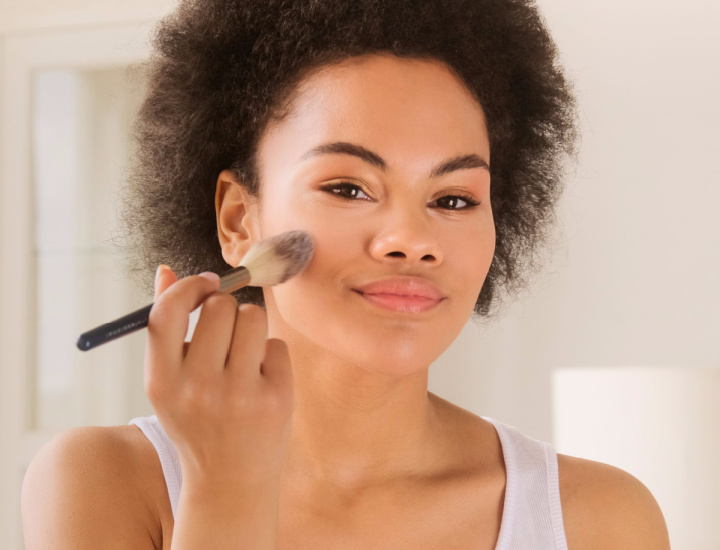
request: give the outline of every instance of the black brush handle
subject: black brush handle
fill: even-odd
[[[141,329],[147,327],[149,320],[149,316],[153,303],[148,305],[114,321],[102,325],[85,333],[81,334],[77,341],[77,346],[81,351],[86,351],[105,343]]]
[[[76,345],[81,351],[86,351],[105,343],[141,329],[147,327],[149,320],[149,316],[153,303],[152,303],[136,311],[84,333],[78,339]],[[251,283],[251,274],[246,266],[242,265],[225,272],[220,278],[218,291],[230,293]],[[262,284],[262,279],[255,286]],[[276,284],[275,280],[269,284]]]

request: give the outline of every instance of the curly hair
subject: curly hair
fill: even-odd
[[[485,112],[492,159],[491,206],[496,228],[496,252],[472,313],[475,318],[492,316],[498,311],[499,289],[510,295],[522,290],[541,265],[541,251],[555,219],[555,206],[561,194],[565,158],[576,155],[578,138],[576,104],[570,83],[558,61],[558,51],[533,0],[182,0],[176,10],[158,23],[152,38],[154,53],[141,67],[147,73],[147,91],[132,132],[138,147],[124,195],[121,225],[134,253],[127,269],[151,296],[156,265],[166,262],[181,277],[208,270],[220,273],[229,269],[222,256],[216,226],[215,191],[218,174],[228,168],[255,198],[261,189],[256,164],[257,145],[266,126],[289,115],[299,84],[314,71],[349,58],[370,54],[391,54],[401,58],[442,61],[469,90]],[[233,293],[237,300],[265,307],[262,288],[248,286]]]

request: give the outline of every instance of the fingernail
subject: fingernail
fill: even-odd
[[[156,272],[154,284],[154,294],[157,295],[158,293],[158,288],[160,276],[162,271],[165,266],[162,264],[160,264],[157,269]]]
[[[215,282],[219,281],[220,278],[218,274],[217,274],[213,272],[207,271],[199,274],[200,276],[205,278],[211,281],[215,281]]]
[[[170,269],[169,266],[168,266],[164,264],[159,264],[157,269],[156,272],[155,278],[156,282],[161,274],[161,272],[165,269]]]

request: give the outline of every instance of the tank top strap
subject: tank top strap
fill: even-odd
[[[490,417],[481,417],[493,424],[497,430],[503,451],[507,478],[502,522],[496,550],[522,550],[528,548],[547,550],[567,550],[559,491],[557,453],[551,444],[528,437],[516,428],[502,423]]]
[[[172,508],[173,517],[175,517],[180,495],[180,489],[182,485],[182,472],[178,455],[175,446],[164,430],[156,415],[146,417],[140,417],[134,418],[128,423],[138,426],[154,446],[159,456]]]

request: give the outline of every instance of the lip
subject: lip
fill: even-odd
[[[394,312],[407,313],[422,313],[430,310],[436,307],[442,300],[413,296],[408,296],[389,294],[366,294],[354,289],[352,290],[366,300],[380,307]]]
[[[393,277],[381,279],[364,284],[353,290],[368,301],[378,306],[391,311],[409,313],[421,313],[435,308],[446,296],[434,285],[427,280],[419,277]]]
[[[421,277],[403,276],[396,276],[375,280],[355,287],[355,289],[363,294],[380,295],[392,295],[406,297],[422,298],[437,301],[441,300],[446,297],[440,290],[440,289],[428,280]]]

